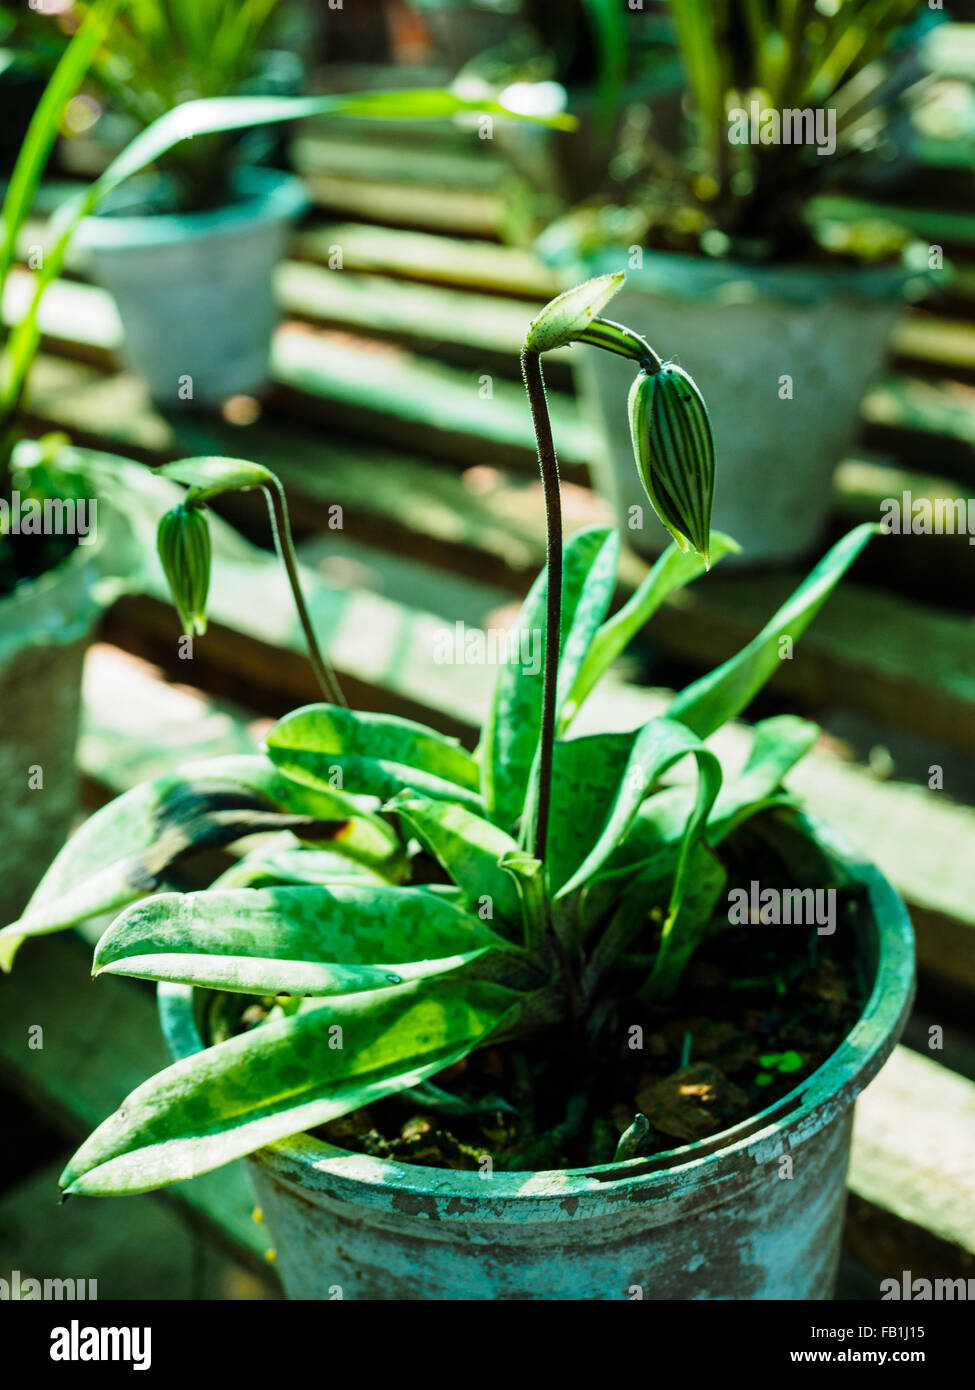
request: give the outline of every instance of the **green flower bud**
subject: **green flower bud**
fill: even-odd
[[[710,524],[713,497],[715,462],[713,438],[707,409],[698,388],[690,376],[678,366],[669,363],[657,371],[642,371],[633,383],[629,396],[630,425],[637,469],[654,511],[682,550],[694,549],[709,566]]]
[[[157,535],[158,554],[186,635],[202,635],[206,630],[206,601],[210,582],[211,545],[208,521],[202,508],[180,504],[165,514],[159,524]]]

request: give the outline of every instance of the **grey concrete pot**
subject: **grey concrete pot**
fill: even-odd
[[[706,400],[712,420],[717,460],[713,526],[737,539],[744,553],[722,563],[744,565],[787,563],[808,554],[819,542],[830,507],[832,473],[853,441],[862,397],[882,364],[888,339],[918,276],[899,267],[862,270],[813,267],[749,267],[695,257],[646,252],[642,269],[628,269],[625,286],[607,308],[606,315],[641,332],[664,359],[675,361],[694,377]],[[635,470],[625,405],[634,367],[623,359],[590,349],[577,351],[577,372],[585,407],[598,426],[605,446],[594,464],[596,484],[617,509],[620,527],[634,548],[650,556],[659,553],[671,539],[650,510]],[[606,252],[572,271],[577,280],[627,266],[624,251]]]
[[[116,300],[124,330],[122,362],[146,381],[155,400],[165,408],[215,404],[233,395],[259,391],[267,381],[271,336],[275,319],[272,274],[285,249],[290,225],[308,203],[302,180],[270,169],[248,168],[237,171],[235,203],[214,211],[192,214],[124,215],[124,208],[84,220],[75,243],[88,253],[92,275]]]
[[[818,826],[817,838],[840,856],[864,890],[857,942],[864,973],[874,984],[861,1017],[834,1055],[784,1099],[722,1134],[646,1160],[580,1170],[482,1175],[393,1163],[341,1150],[305,1135],[263,1149],[248,1162],[287,1294],[294,1299],[452,1300],[823,1299],[831,1296],[839,1256],[854,1100],[890,1054],[906,1021],[913,995],[913,936],[905,908],[886,880]],[[159,991],[161,1019],[171,1055],[182,1058],[203,1047],[190,988],[164,984]]]
[[[37,580],[22,585],[0,601],[0,781],[4,793],[0,806],[0,920],[10,922],[19,916],[38,881],[63,844],[78,806],[75,750],[78,734],[83,660],[102,607],[96,596],[101,580],[96,547],[78,546],[61,564]]]

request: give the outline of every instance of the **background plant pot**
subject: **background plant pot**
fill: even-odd
[[[79,244],[88,250],[93,277],[115,297],[124,327],[123,363],[146,380],[154,398],[166,408],[216,403],[234,394],[258,392],[267,381],[271,335],[275,319],[272,274],[284,251],[290,225],[308,203],[303,183],[293,176],[257,167],[239,170],[234,184],[239,198],[230,206],[206,213],[126,215],[126,203],[117,201],[107,214],[87,219],[79,230]]]
[[[864,392],[882,364],[888,338],[918,277],[903,268],[749,267],[695,257],[646,252],[642,269],[627,271],[626,284],[607,309],[607,316],[640,331],[665,360],[674,360],[690,372],[703,392],[713,422],[717,459],[713,526],[737,539],[744,553],[725,562],[746,565],[790,562],[807,554],[819,542],[830,507],[832,473],[852,441]],[[617,509],[620,525],[633,547],[649,556],[659,553],[671,538],[651,513],[634,467],[625,401],[633,375],[632,365],[607,353],[588,350],[577,352],[577,372],[585,406],[601,429],[605,453],[594,462],[596,483]],[[626,265],[624,252],[606,252],[573,269],[573,282]],[[632,517],[643,518],[643,530],[632,526]]]
[[[839,1253],[854,1100],[893,1049],[910,1009],[913,992],[913,934],[901,899],[873,867],[856,861],[830,831],[809,827],[863,888],[857,931],[861,963],[873,986],[862,1016],[837,1051],[792,1093],[749,1120],[722,1134],[653,1158],[611,1168],[492,1175],[409,1166],[352,1154],[304,1135],[264,1149],[248,1161],[286,1292],[298,1299],[374,1299],[607,1300],[633,1298],[636,1285],[648,1299],[825,1299],[831,1295]],[[160,1011],[169,1050],[179,1058],[203,1047],[189,987],[160,986]]]
[[[79,723],[82,662],[101,609],[95,594],[100,581],[96,547],[78,546],[58,567],[0,599],[0,707],[4,716],[0,732],[0,784],[4,788],[0,809],[0,921],[14,921],[20,914],[36,884],[65,841],[78,805],[75,754]],[[30,769],[40,769],[42,785],[30,788]]]

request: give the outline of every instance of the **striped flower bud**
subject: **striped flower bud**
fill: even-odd
[[[642,371],[633,382],[629,396],[630,425],[637,469],[654,511],[682,550],[694,549],[709,565],[710,523],[714,484],[714,445],[707,408],[693,379],[679,367],[670,363],[653,372]]]
[[[205,609],[210,580],[211,546],[208,522],[202,508],[180,504],[162,516],[157,533],[158,554],[186,635],[201,635],[207,630]]]

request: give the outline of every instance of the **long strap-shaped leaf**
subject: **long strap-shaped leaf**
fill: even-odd
[[[505,830],[511,830],[523,812],[540,737],[543,675],[540,659],[532,669],[512,661],[500,668],[481,750],[481,771],[484,800],[491,818]],[[560,703],[568,696],[590,644],[606,613],[615,584],[619,542],[615,531],[595,526],[575,534],[564,549],[558,698]],[[533,649],[541,655],[546,625],[547,576],[544,570],[532,586],[518,619],[517,631],[532,634]]]
[[[704,559],[694,551],[682,551],[672,544],[656,561],[627,602],[599,628],[575,677],[561,713],[560,729],[564,731],[598,681],[652,617],[668,596],[703,574],[706,568]],[[728,536],[711,531],[711,566],[725,555],[740,549]]]
[[[584,933],[609,912],[637,875],[645,879],[650,866],[656,875],[672,872],[697,794],[694,785],[678,785],[661,790],[642,803],[626,835],[587,887],[579,908]],[[816,724],[785,714],[755,725],[753,743],[744,770],[737,778],[725,780],[708,817],[706,834],[709,844],[718,845],[748,818],[774,806],[791,804],[788,795],[780,789],[783,778],[813,744],[818,733]]]
[[[136,1089],[78,1150],[59,1179],[65,1192],[104,1195],[140,1192],[206,1172],[275,1141],[319,1125],[428,1078],[468,1053],[499,1025],[520,996],[502,987],[444,977],[374,993],[343,996],[259,1027],[171,1065]]]
[[[752,745],[745,767],[737,778],[725,780],[708,819],[708,840],[714,844],[718,843],[740,824],[744,813],[765,805],[778,793],[783,779],[791,769],[811,748],[820,732],[815,724],[791,715],[781,715],[755,724]],[[694,801],[695,788],[688,785],[669,788],[650,798],[641,806],[629,833],[606,867],[612,869],[650,857],[659,846],[678,842]]]
[[[682,725],[670,719],[656,719],[650,721],[635,734],[632,751],[621,778],[617,795],[591,852],[556,896],[565,897],[586,883],[605,862],[626,833],[649,789],[669,768],[689,754],[696,759],[698,766],[698,784],[696,802],[687,820],[675,871],[670,911],[675,911],[683,892],[689,850],[702,831],[721,784],[721,768],[717,757]]]
[[[476,762],[459,742],[411,720],[385,714],[363,713],[332,705],[319,703],[300,708],[284,716],[267,734],[266,743],[275,761],[285,766],[284,755],[301,753],[342,754],[371,759],[383,764],[416,769],[471,791],[477,791],[479,774]]]
[[[459,805],[435,801],[405,790],[389,803],[386,809],[400,816],[457,885],[472,899],[473,910],[489,913],[487,920],[497,920],[518,931],[522,922],[521,900],[515,881],[499,862],[505,855],[517,855],[518,845],[503,830]]]
[[[266,738],[268,756],[285,775],[306,786],[326,791],[338,785],[353,794],[374,796],[385,802],[407,787],[435,799],[461,803],[476,812],[484,808],[477,788],[479,775],[475,761],[459,744],[415,722],[389,716],[367,715],[325,704],[305,707],[288,715],[272,728]]]
[[[394,879],[405,874],[405,856],[396,833],[380,817],[365,814],[354,799],[342,793],[311,790],[289,781],[261,756],[238,755],[201,762],[133,788],[92,815],[61,850],[35,892],[22,918],[0,931],[0,966],[7,971],[24,938],[57,931],[100,913],[115,910],[157,889],[171,864],[204,845],[227,844],[259,830],[286,829],[316,839]],[[281,820],[282,809],[291,814],[288,823]]]
[[[280,887],[159,895],[124,912],[107,930],[96,948],[93,971],[261,994],[331,995],[378,989],[458,968],[502,943],[476,918],[444,898],[413,888],[347,884],[313,887]]]
[[[880,528],[871,522],[857,527],[835,544],[753,640],[733,657],[688,687],[676,697],[668,712],[668,717],[681,722],[705,739],[728,720],[742,712],[777,669],[780,661],[780,641],[786,637],[795,640],[803,632],[840,579]]]

